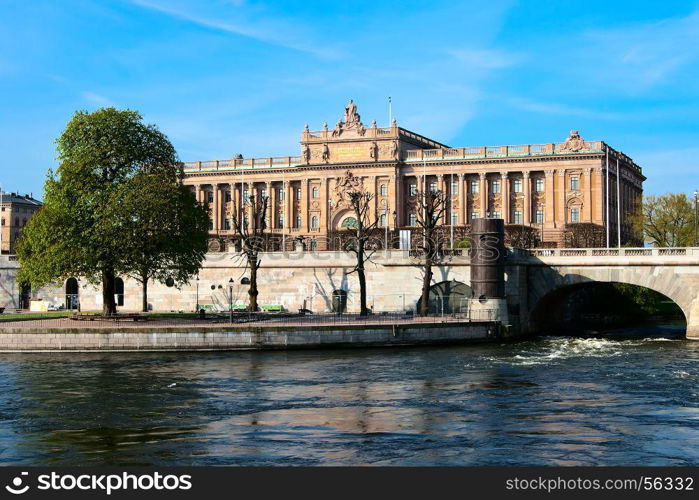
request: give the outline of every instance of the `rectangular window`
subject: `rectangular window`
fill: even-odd
[[[451,194],[453,195],[457,195],[459,191],[458,188],[459,185],[457,181],[452,181],[451,184]]]
[[[513,184],[513,188],[515,193],[521,193],[522,191],[522,180],[520,179],[515,179]]]
[[[380,227],[386,227],[386,214],[381,214],[380,219]]]
[[[437,183],[435,182],[430,182],[429,184],[429,188],[430,192],[434,192],[433,193],[437,191]]]
[[[470,190],[472,194],[476,194],[479,193],[479,181],[471,181],[470,184]]]
[[[415,184],[410,184],[409,188],[409,192],[410,196],[416,196],[417,194],[417,185]]]
[[[537,209],[536,211],[535,220],[536,224],[543,224],[544,220],[544,211],[541,209]]]
[[[297,188],[296,191],[297,196],[297,200],[301,200],[302,198],[302,190],[301,188]]]
[[[538,179],[535,179],[535,191],[538,192],[543,192],[544,190],[544,179],[540,178],[536,178]]]
[[[243,202],[247,202],[249,198],[249,193],[247,187],[247,185],[243,190]]]
[[[518,210],[517,209],[514,213],[514,224],[522,224],[522,212]]]
[[[501,217],[501,213],[498,211],[493,211],[492,214],[492,218],[496,219],[500,219]]]
[[[458,215],[456,212],[452,212],[451,217],[451,224],[454,225],[458,225]]]
[[[575,207],[571,209],[571,221],[572,223],[576,223],[580,222],[580,212],[579,208]]]
[[[573,190],[579,190],[579,177],[577,176],[571,176],[570,181],[570,189]]]
[[[267,197],[267,193],[266,188],[261,188],[260,192],[260,196],[262,200],[263,199]]]
[[[409,217],[409,225],[412,226],[416,226],[417,224],[417,218],[415,214],[410,214]]]
[[[231,200],[231,192],[229,191],[225,191],[225,202],[230,202]]]
[[[284,227],[284,216],[279,216],[278,221],[278,227],[283,229]]]
[[[477,212],[472,212],[471,214],[471,218],[474,219],[479,218],[479,213]]]
[[[285,192],[283,187],[279,187],[281,188],[278,188],[278,198],[280,201],[284,201],[285,197]]]
[[[493,193],[495,194],[500,193],[500,180],[493,180],[491,183],[492,194]]]
[[[210,220],[209,223],[209,229],[210,231],[213,230],[214,226],[213,228],[213,220]]]
[[[207,191],[207,199],[208,203],[213,203],[214,197],[213,192],[209,191],[208,193]]]
[[[225,219],[224,224],[224,229],[226,230],[230,230],[231,228],[231,220],[229,219]]]
[[[302,218],[299,214],[296,219],[296,227],[300,229],[302,225]]]

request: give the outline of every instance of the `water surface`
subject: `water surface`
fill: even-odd
[[[699,342],[660,337],[667,332],[652,329],[604,339],[549,337],[516,343],[458,347],[269,352],[0,354],[0,464],[32,465],[211,465],[533,465],[699,465]]]

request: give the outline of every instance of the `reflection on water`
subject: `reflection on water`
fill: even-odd
[[[553,337],[511,344],[439,348],[280,352],[0,354],[0,461],[4,464],[48,465],[79,464],[155,464],[162,465],[206,464],[305,465],[331,464],[422,465],[478,465],[529,464],[567,465],[622,464],[667,465],[699,463],[699,343],[655,336],[647,330],[634,337],[627,330],[620,335],[601,339]]]

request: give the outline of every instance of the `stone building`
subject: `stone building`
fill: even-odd
[[[23,228],[31,217],[41,206],[41,202],[29,194],[22,195],[12,192],[3,192],[0,201],[0,230],[2,233],[0,250],[4,253],[14,253],[15,243],[20,236]]]
[[[212,211],[211,233],[214,249],[224,249],[231,236],[231,209],[251,192],[269,197],[268,227],[290,248],[300,238],[312,248],[323,249],[328,233],[352,226],[354,221],[346,195],[350,189],[367,190],[374,194],[371,210],[380,220],[380,226],[392,229],[416,229],[415,193],[428,189],[438,189],[445,192],[451,205],[440,223],[465,228],[471,219],[484,216],[504,219],[506,224],[533,225],[546,242],[561,246],[564,226],[569,223],[590,222],[609,228],[610,245],[617,246],[617,225],[621,223],[621,244],[633,237],[627,217],[641,200],[644,177],[639,166],[630,158],[601,141],[586,141],[574,130],[564,142],[513,146],[463,147],[453,148],[398,126],[395,119],[389,128],[379,128],[374,120],[368,127],[362,123],[355,104],[350,101],[341,120],[331,129],[325,124],[322,130],[312,133],[307,125],[301,135],[301,154],[297,156],[186,162],[185,183],[192,186],[199,200],[210,204]],[[620,205],[617,211],[617,192]]]

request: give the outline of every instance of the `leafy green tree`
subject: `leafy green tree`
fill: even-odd
[[[169,278],[177,286],[188,283],[189,279],[199,271],[207,249],[209,218],[208,209],[197,203],[193,194],[184,186],[161,176],[144,172],[137,174],[123,186],[120,209],[117,213],[121,224],[129,232],[124,250],[128,252],[125,259],[128,275],[142,284],[142,311],[148,312],[148,283],[151,279],[165,284]]]
[[[143,124],[141,115],[136,111],[105,108],[91,113],[84,111],[76,112],[57,141],[57,151],[60,164],[56,172],[49,171],[45,185],[44,205],[30,220],[18,245],[17,252],[21,265],[19,280],[39,286],[72,276],[80,276],[92,283],[101,283],[104,315],[116,314],[115,293],[115,279],[117,275],[132,271],[132,245],[147,245],[146,241],[134,241],[132,237],[136,221],[123,216],[123,198],[135,176],[141,172],[156,176],[166,184],[180,184],[183,176],[182,166],[171,143],[155,126]]]
[[[658,247],[670,247],[693,246],[695,242],[695,211],[689,198],[683,193],[670,193],[660,196],[645,196],[641,209],[632,218],[634,230],[643,233],[646,240]]]

